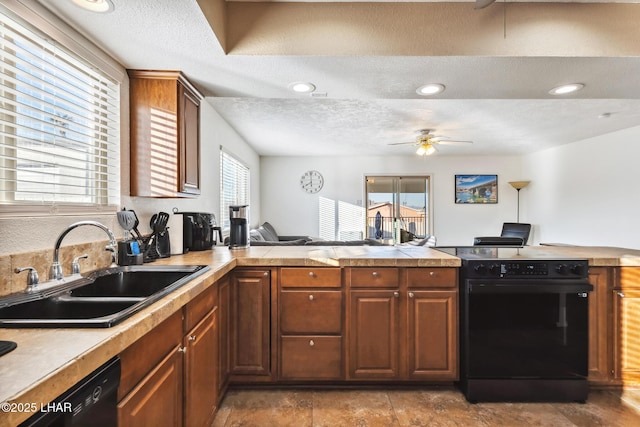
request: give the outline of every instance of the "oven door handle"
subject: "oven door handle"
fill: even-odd
[[[468,292],[474,294],[501,294],[508,293],[512,294],[516,293],[529,294],[564,294],[577,292],[578,293],[590,292],[594,289],[592,285],[586,281],[548,280],[540,281],[533,283],[514,282],[508,281],[488,282],[480,280],[471,280],[467,282]]]

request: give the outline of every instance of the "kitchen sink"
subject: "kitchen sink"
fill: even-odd
[[[0,301],[0,327],[20,328],[31,327],[61,328],[66,327],[111,327],[175,290],[211,268],[207,266],[139,266],[117,267],[98,270],[83,277],[73,278],[46,294],[15,296]]]
[[[173,270],[162,271],[156,270],[119,270],[96,276],[92,283],[87,284],[74,289],[70,290],[69,295],[73,297],[147,297],[165,289],[170,286],[175,287],[183,279],[191,274],[189,271],[171,271]]]

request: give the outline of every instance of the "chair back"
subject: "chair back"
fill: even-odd
[[[531,228],[531,224],[523,223],[503,223],[503,229],[502,227],[501,237],[518,237],[523,239],[523,245],[526,245],[530,234]]]

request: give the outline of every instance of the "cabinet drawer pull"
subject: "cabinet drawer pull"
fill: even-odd
[[[429,276],[433,277],[434,275],[435,277],[435,272],[433,271],[432,270],[429,274]]]
[[[400,294],[399,291],[394,291],[393,294],[395,298],[399,298]]]
[[[312,301],[314,300],[314,298],[313,294],[310,294],[309,296],[309,300]]]
[[[622,292],[618,292],[617,294],[622,298],[626,297],[624,296],[626,295]]]
[[[315,344],[313,340],[310,340],[309,343],[310,346],[314,346]]]
[[[409,292],[408,295],[410,298],[414,298],[414,296],[415,296],[413,292]]]
[[[309,277],[314,277],[315,275],[313,271],[311,271],[308,273]]]
[[[264,277],[265,275],[265,277],[269,275],[269,272],[265,271],[263,274]]]
[[[376,277],[378,276],[378,272],[374,272],[376,271],[372,272],[372,274],[375,278]]]

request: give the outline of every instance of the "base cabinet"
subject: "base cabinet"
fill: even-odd
[[[175,347],[160,364],[159,364],[143,379],[127,397],[118,404],[118,427],[159,426],[165,426],[170,427],[182,425],[183,414],[182,409],[183,392],[182,388],[183,362],[181,347]]]
[[[235,377],[240,381],[267,381],[271,379],[271,272],[267,269],[244,269],[238,269],[232,274],[231,291],[230,334],[230,368],[231,380]]]
[[[218,372],[219,347],[218,290],[214,284],[199,295],[182,309],[121,353],[122,371],[119,392],[118,414],[119,426],[172,426],[205,427],[211,424],[219,401]]]
[[[347,273],[349,280],[349,341],[348,368],[349,380],[400,380],[449,381],[458,379],[458,306],[457,273],[455,269],[439,268],[410,268],[402,269],[388,268],[351,268]]]
[[[640,268],[634,267],[623,267],[616,270],[613,293],[613,353],[614,369],[613,376],[615,381],[627,385],[640,385],[640,347],[638,339],[640,335]]]

